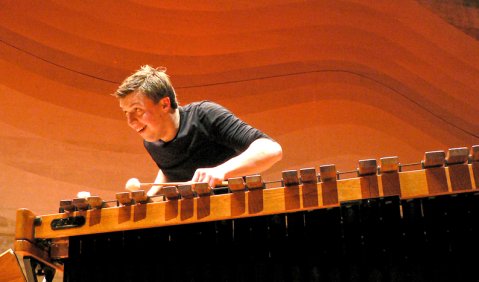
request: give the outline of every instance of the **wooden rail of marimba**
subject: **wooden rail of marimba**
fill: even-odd
[[[476,191],[479,184],[479,145],[469,148],[453,148],[446,151],[438,151],[426,152],[422,161],[416,164],[420,169],[403,171],[411,165],[399,163],[398,157],[380,158],[379,163],[374,159],[360,160],[352,178],[342,178],[344,173],[336,170],[335,165],[321,165],[318,172],[315,168],[284,171],[279,185],[267,188],[260,175],[247,176],[228,180],[228,193],[215,194],[213,189],[206,184],[167,186],[163,188],[161,201],[154,201],[142,191],[118,193],[116,201],[106,202],[96,196],[61,202],[61,213],[39,216],[26,209],[18,209],[15,249],[17,253],[35,257],[49,266],[61,270],[61,266],[51,261],[68,257],[64,250],[68,245],[67,237],[166,226],[277,214],[336,207],[345,202],[363,199],[393,196],[398,196],[403,199],[462,193]],[[49,243],[43,246],[38,246],[38,242],[43,240]]]

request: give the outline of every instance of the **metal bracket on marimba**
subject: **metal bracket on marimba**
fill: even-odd
[[[86,221],[85,216],[68,216],[70,217],[53,219],[50,225],[52,230],[56,230],[72,228],[80,227],[84,225]]]

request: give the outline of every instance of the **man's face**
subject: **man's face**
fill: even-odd
[[[150,99],[142,93],[138,91],[136,91],[119,100],[120,107],[126,115],[128,125],[140,135],[145,140],[149,142],[154,142],[159,140],[168,141],[164,139],[172,129],[171,126],[172,124],[169,112],[171,108],[169,105],[169,98],[163,98],[156,104]]]

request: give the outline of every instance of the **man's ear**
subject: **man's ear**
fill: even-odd
[[[166,109],[171,107],[171,102],[169,97],[163,97],[160,101],[160,102],[162,109]]]

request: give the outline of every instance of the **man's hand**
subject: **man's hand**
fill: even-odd
[[[221,169],[215,168],[200,168],[196,170],[194,175],[191,181],[194,182],[199,182],[208,183],[210,187],[214,187],[217,185],[222,184],[223,181],[225,177],[225,173],[220,170]]]

